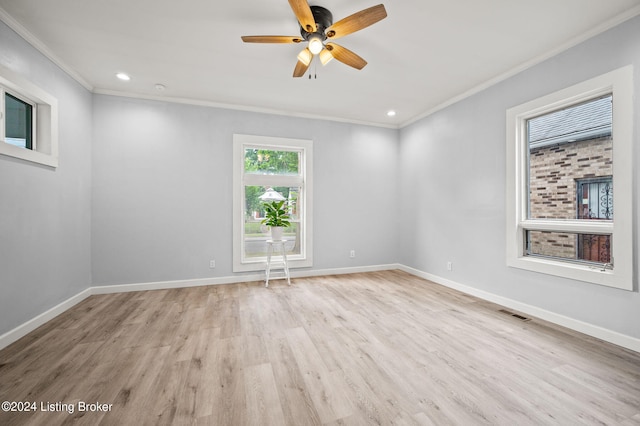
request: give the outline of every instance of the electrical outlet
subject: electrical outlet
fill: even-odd
[[[209,266],[211,270],[212,269],[216,267],[216,263],[215,260],[210,260]]]
[[[350,250],[350,252],[349,257],[351,258],[355,258],[355,250],[354,249]]]
[[[450,261],[448,262],[447,263],[447,269],[448,271],[452,271],[452,262]]]

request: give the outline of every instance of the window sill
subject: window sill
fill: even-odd
[[[633,290],[633,284],[631,280],[624,271],[613,269],[609,269],[603,270],[597,266],[559,261],[551,259],[531,256],[520,256],[522,257],[512,258],[507,260],[507,266],[570,279],[631,291]]]
[[[0,154],[43,165],[55,168],[58,167],[58,157],[41,152],[18,147],[2,142],[0,142]]]
[[[233,268],[233,272],[249,272],[264,271],[266,267],[266,258],[259,258],[253,261],[246,261],[240,264],[234,264]],[[289,256],[287,257],[288,265],[289,269],[306,268],[314,266],[310,259],[296,259]],[[274,257],[280,257],[275,255],[274,255]]]

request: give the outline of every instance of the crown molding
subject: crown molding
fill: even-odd
[[[85,88],[90,91],[93,91],[94,87],[90,84],[79,74],[71,67],[66,64],[63,60],[56,55],[39,39],[2,8],[0,6],[0,21],[4,22],[9,27],[37,50]]]
[[[317,115],[292,111],[267,108],[245,105],[230,104],[196,99],[142,94],[130,92],[118,91],[95,88],[92,92],[96,94],[147,100],[208,107],[257,113],[276,115],[299,118],[319,120],[377,127],[393,129],[399,129],[399,126],[395,124],[371,122],[366,121],[349,119],[341,117]]]
[[[640,15],[640,5],[639,5],[621,14],[594,27],[588,31],[580,35],[575,37],[551,50],[543,54],[533,58],[470,89],[410,119],[399,124],[398,128],[402,129],[416,122],[482,91],[520,73],[557,55],[571,48],[623,23],[628,20]]]

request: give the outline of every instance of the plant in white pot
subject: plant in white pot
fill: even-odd
[[[282,240],[283,228],[289,227],[291,224],[289,220],[288,208],[285,204],[287,200],[283,200],[279,201],[272,201],[264,204],[265,212],[265,219],[263,219],[261,223],[270,227],[271,237],[274,240]]]

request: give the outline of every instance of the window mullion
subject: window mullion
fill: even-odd
[[[613,221],[603,220],[527,220],[520,223],[521,230],[558,232],[597,234],[609,234],[613,233],[614,227]]]
[[[258,174],[254,174],[246,173],[243,177],[243,183],[248,186],[302,186],[303,180],[301,176],[266,175]]]

